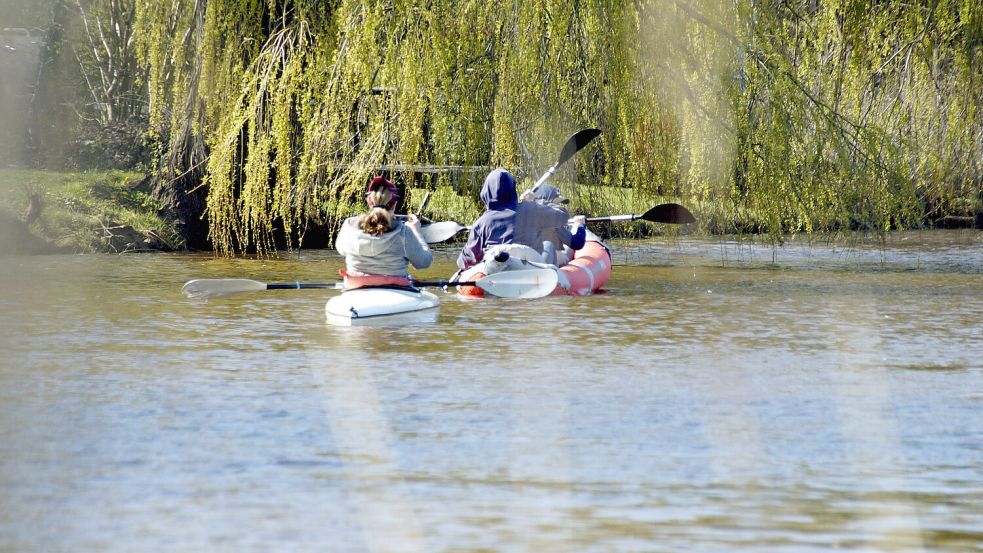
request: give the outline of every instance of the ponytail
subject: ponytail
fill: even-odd
[[[374,207],[367,215],[362,218],[360,224],[361,230],[370,235],[379,236],[391,230],[392,226],[392,215],[390,211],[383,207]]]
[[[374,178],[367,189],[366,201],[370,208],[369,213],[363,217],[360,223],[360,227],[365,233],[375,236],[379,236],[393,228],[392,211],[395,207],[398,197],[398,191],[394,184],[389,180],[380,176]]]

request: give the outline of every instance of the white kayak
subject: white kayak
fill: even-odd
[[[325,308],[328,323],[339,326],[404,324],[436,321],[439,308],[439,297],[427,291],[384,287],[365,287],[345,291],[327,302]]]

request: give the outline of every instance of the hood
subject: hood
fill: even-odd
[[[381,254],[387,251],[391,248],[394,241],[402,241],[400,229],[404,224],[398,219],[393,218],[393,227],[388,231],[378,236],[369,235],[361,230],[361,222],[364,216],[356,216],[346,220],[344,224],[350,227],[351,235],[354,246],[353,251],[359,255],[368,256],[373,256]]]
[[[485,203],[488,209],[498,211],[508,209],[515,210],[517,206],[516,182],[514,178],[508,171],[501,169],[496,169],[487,176],[484,182],[480,195],[481,200]]]

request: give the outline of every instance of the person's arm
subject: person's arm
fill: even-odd
[[[583,248],[586,243],[586,220],[583,215],[579,215],[573,218],[573,230],[569,244],[568,244],[572,250],[578,250]]]
[[[553,205],[536,202],[535,220],[537,221],[541,229],[562,227],[566,227],[568,220],[570,216],[568,211],[564,208]]]
[[[573,236],[569,228],[567,227],[558,227],[552,234],[555,238],[555,242],[560,246],[570,246]]]
[[[404,236],[404,254],[407,260],[417,269],[423,269],[429,267],[432,262],[432,253],[426,241],[423,237],[420,230],[420,223],[416,215],[410,215],[403,224],[406,228]]]
[[[462,270],[467,269],[481,262],[483,258],[483,247],[480,232],[476,223],[469,232],[467,241],[457,259],[457,266]]]
[[[584,216],[575,216],[569,226],[555,228],[552,234],[560,245],[566,246],[573,250],[578,250],[583,248],[586,243],[586,228],[585,223],[586,221]]]
[[[545,229],[555,229],[560,238],[561,243],[570,246],[571,249],[576,250],[583,248],[586,241],[586,230],[583,224],[577,225],[572,233],[567,226],[570,216],[566,208],[550,204],[545,204],[537,203],[536,219],[540,225],[540,235],[545,234]]]
[[[335,247],[339,254],[344,256],[352,253],[352,246],[354,242],[355,235],[354,228],[348,224],[347,220],[342,223],[341,228],[336,236]]]

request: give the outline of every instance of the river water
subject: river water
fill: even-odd
[[[983,232],[958,231],[896,234],[879,246],[789,242],[778,248],[742,242],[661,239],[612,243],[616,268],[604,294],[583,298],[468,301],[444,294],[438,321],[424,326],[342,328],[325,325],[323,302],[335,292],[322,290],[267,291],[208,301],[183,298],[179,286],[191,278],[246,277],[269,281],[331,281],[343,261],[330,251],[300,252],[269,260],[174,254],[0,257],[0,552],[320,551],[367,552],[983,551]],[[455,250],[447,248],[420,278],[443,278],[451,273]]]

